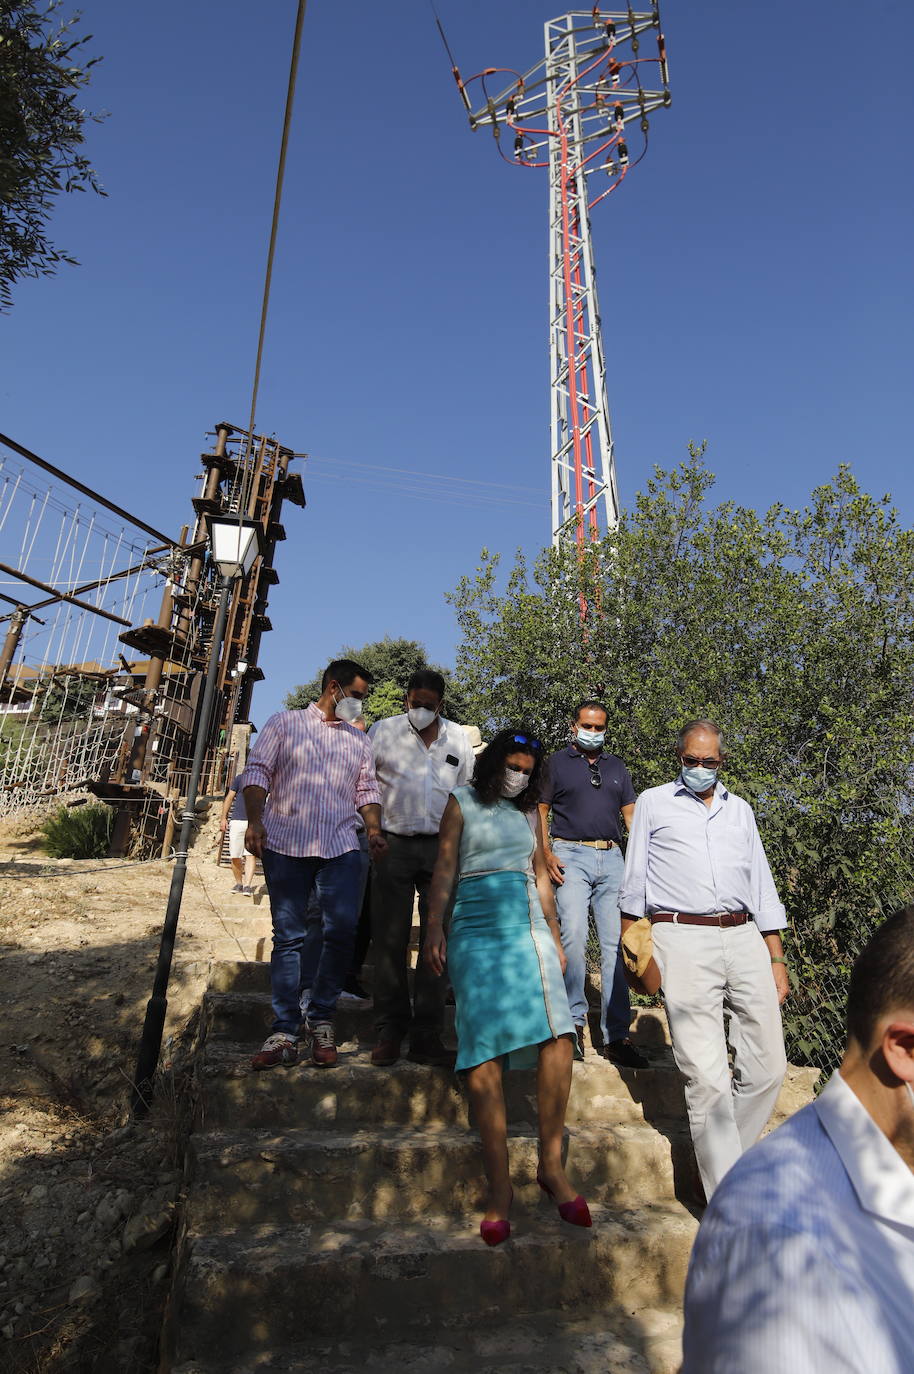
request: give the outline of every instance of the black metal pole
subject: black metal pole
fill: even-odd
[[[162,935],[152,995],[148,1001],[132,1091],[132,1110],[135,1117],[144,1116],[152,1104],[154,1074],[158,1062],[167,1007],[167,992],[178,920],[186,874],[187,854],[195,819],[195,805],[207,745],[222,643],[225,630],[233,578],[220,578],[221,593],[210,651],[209,663],[191,770]]]

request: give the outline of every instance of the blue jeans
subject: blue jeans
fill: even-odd
[[[309,1014],[311,1020],[332,1021],[338,997],[350,965],[359,913],[359,897],[363,864],[358,848],[331,859],[290,857],[265,848],[261,859],[271,905],[273,936],[271,963],[271,985],[274,1016],[272,1031],[296,1036],[301,1021],[300,998],[302,983],[302,960],[306,936],[308,901],[315,882],[319,882],[323,920],[322,947],[312,981]]]
[[[629,994],[619,950],[621,923],[618,898],[625,863],[618,847],[603,851],[554,838],[552,848],[564,871],[565,882],[555,892],[562,943],[567,959],[565,984],[572,1016],[576,1025],[583,1025],[587,1016],[587,1003],[585,994],[586,956],[589,910],[593,911],[601,952],[602,1005],[601,1010],[601,1029],[605,1043],[625,1038],[629,1033],[631,1014]]]
[[[323,901],[325,877],[319,872],[314,883],[308,902],[305,939],[301,957],[301,985],[303,990],[311,988],[314,982],[322,953],[324,929]],[[359,843],[360,875],[357,899],[358,910],[361,914],[370,868],[370,854],[366,834],[361,830],[358,834]],[[346,975],[358,976],[359,968],[353,963]]]

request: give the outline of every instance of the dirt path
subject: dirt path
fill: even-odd
[[[173,1067],[174,1087],[142,1128],[128,1124],[129,1087],[157,955],[173,865],[166,861],[127,865],[122,861],[48,860],[39,848],[35,815],[0,823],[0,1371],[149,1371],[167,1286],[168,1244],[180,1176],[182,1051],[213,960],[263,958],[269,951],[269,916],[262,882],[253,902],[230,895],[232,877],[215,863],[214,822],[205,827],[190,858],[170,987],[163,1060]]]

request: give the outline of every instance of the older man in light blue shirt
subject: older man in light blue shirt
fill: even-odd
[[[637,801],[619,897],[623,935],[634,919],[649,916],[676,1062],[683,1075],[690,1130],[706,1198],[742,1152],[758,1139],[775,1103],[786,1067],[780,1007],[789,987],[779,931],[787,924],[750,807],[717,779],[723,761],[721,732],[714,722],[698,719],[685,724],[676,742],[681,771],[676,781],[643,791]],[[730,1040],[735,1062],[731,1077],[723,1018],[724,1008],[730,1012]]]
[[[848,1047],[841,1066],[819,1097],[741,1158],[718,1189],[699,1230],[690,1265],[685,1301],[684,1374],[912,1374],[914,1360],[914,906],[883,923],[860,956],[852,973],[848,1009]]]

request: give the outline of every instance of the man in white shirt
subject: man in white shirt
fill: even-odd
[[[633,920],[648,916],[677,1066],[683,1074],[690,1130],[706,1199],[736,1159],[758,1139],[772,1111],[787,1066],[779,1007],[789,988],[780,932],[787,924],[750,806],[717,779],[723,762],[721,730],[713,721],[689,720],[679,733],[676,747],[680,770],[676,781],[642,791],[636,804],[619,896],[623,936]],[[724,1008],[729,1009],[734,1068],[731,1076],[723,1019]]]
[[[388,846],[386,855],[373,867],[371,892],[376,1042],[370,1059],[375,1066],[387,1066],[399,1059],[403,1037],[410,1036],[409,1058],[416,1062],[446,1066],[453,1063],[454,1055],[446,1050],[441,1040],[446,982],[431,973],[421,956],[425,935],[428,889],[437,855],[440,820],[452,789],[467,782],[473,774],[474,754],[464,729],[441,716],[445,687],[443,676],[425,668],[411,675],[405,692],[406,713],[375,722],[369,731],[378,781],[382,796]],[[416,892],[419,898],[420,946],[411,1006],[408,982],[408,953]]]
[[[858,958],[851,975],[848,1004],[848,1040],[843,1062],[819,1097],[742,1157],[718,1189],[701,1225],[691,1259],[685,1299],[684,1374],[912,1374],[914,1357],[914,908],[910,906],[881,925]]]

